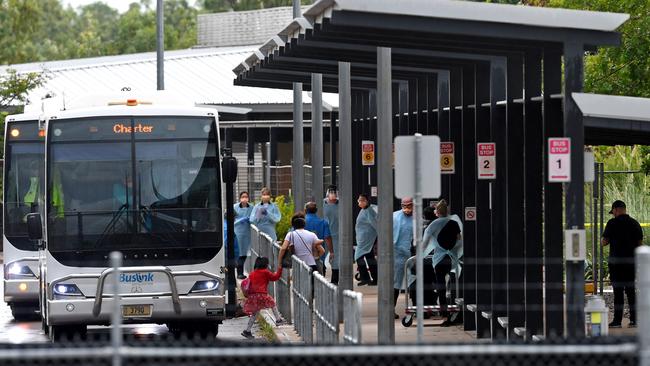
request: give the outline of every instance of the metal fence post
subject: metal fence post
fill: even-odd
[[[113,350],[112,361],[112,366],[120,366],[122,361],[120,352],[122,345],[122,330],[121,332],[122,318],[121,299],[119,291],[120,275],[120,268],[122,265],[122,254],[119,252],[110,252],[110,260],[113,271],[113,306],[114,304],[111,322],[112,323],[111,336],[111,341]]]
[[[348,290],[343,290],[343,302],[344,306],[343,310],[344,316],[344,335],[343,337],[344,343],[351,344],[361,344],[362,340],[362,295],[361,293]]]
[[[650,366],[650,247],[643,245],[636,249],[636,271],[639,290],[637,304],[638,337],[640,346],[640,366]]]

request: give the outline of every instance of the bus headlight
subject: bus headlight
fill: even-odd
[[[203,280],[201,281],[197,281],[194,285],[190,291],[190,293],[198,293],[216,291],[218,290],[220,284],[219,281],[215,280]]]
[[[7,279],[13,279],[29,277],[36,277],[30,268],[26,265],[22,265],[18,263],[12,263],[6,270],[7,275]]]
[[[53,289],[55,295],[64,296],[83,296],[83,295],[79,288],[74,284],[56,284]]]

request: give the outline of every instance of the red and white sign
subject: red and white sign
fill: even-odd
[[[375,163],[375,148],[374,141],[369,141],[365,140],[363,141],[362,142],[362,162],[363,166],[373,166]]]
[[[441,174],[454,174],[455,172],[454,146],[454,142],[441,142],[440,144],[441,170]]]
[[[465,210],[465,221],[476,221],[476,207],[466,207]]]
[[[478,174],[477,178],[481,180],[491,180],[496,179],[496,147],[495,143],[477,143],[477,150]]]
[[[570,138],[549,138],[548,143],[548,178],[549,182],[570,182],[571,178],[571,143]]]

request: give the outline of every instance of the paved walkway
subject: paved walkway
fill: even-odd
[[[363,286],[361,287],[355,287],[355,291],[363,293],[362,338],[364,344],[372,344],[377,343],[378,339],[377,316],[378,312],[377,301],[377,286]],[[465,332],[461,326],[441,327],[442,319],[433,318],[425,321],[424,326],[424,338],[426,343],[440,343],[479,342],[472,332]],[[411,327],[407,328],[403,327],[400,319],[395,321],[395,337],[396,343],[409,344],[417,343],[417,327],[415,321]],[[302,343],[301,339],[295,332],[292,325],[286,325],[274,328],[279,341],[283,343]],[[402,317],[404,313],[404,294],[401,294],[395,311]],[[268,319],[273,319],[269,311],[266,315]],[[340,333],[343,334],[343,324],[341,324]]]

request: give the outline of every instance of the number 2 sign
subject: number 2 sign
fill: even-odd
[[[477,145],[478,179],[483,180],[491,180],[496,179],[496,148],[495,143],[478,143]]]
[[[548,178],[549,182],[570,182],[571,178],[571,162],[570,158],[571,150],[571,143],[570,138],[548,138]]]

